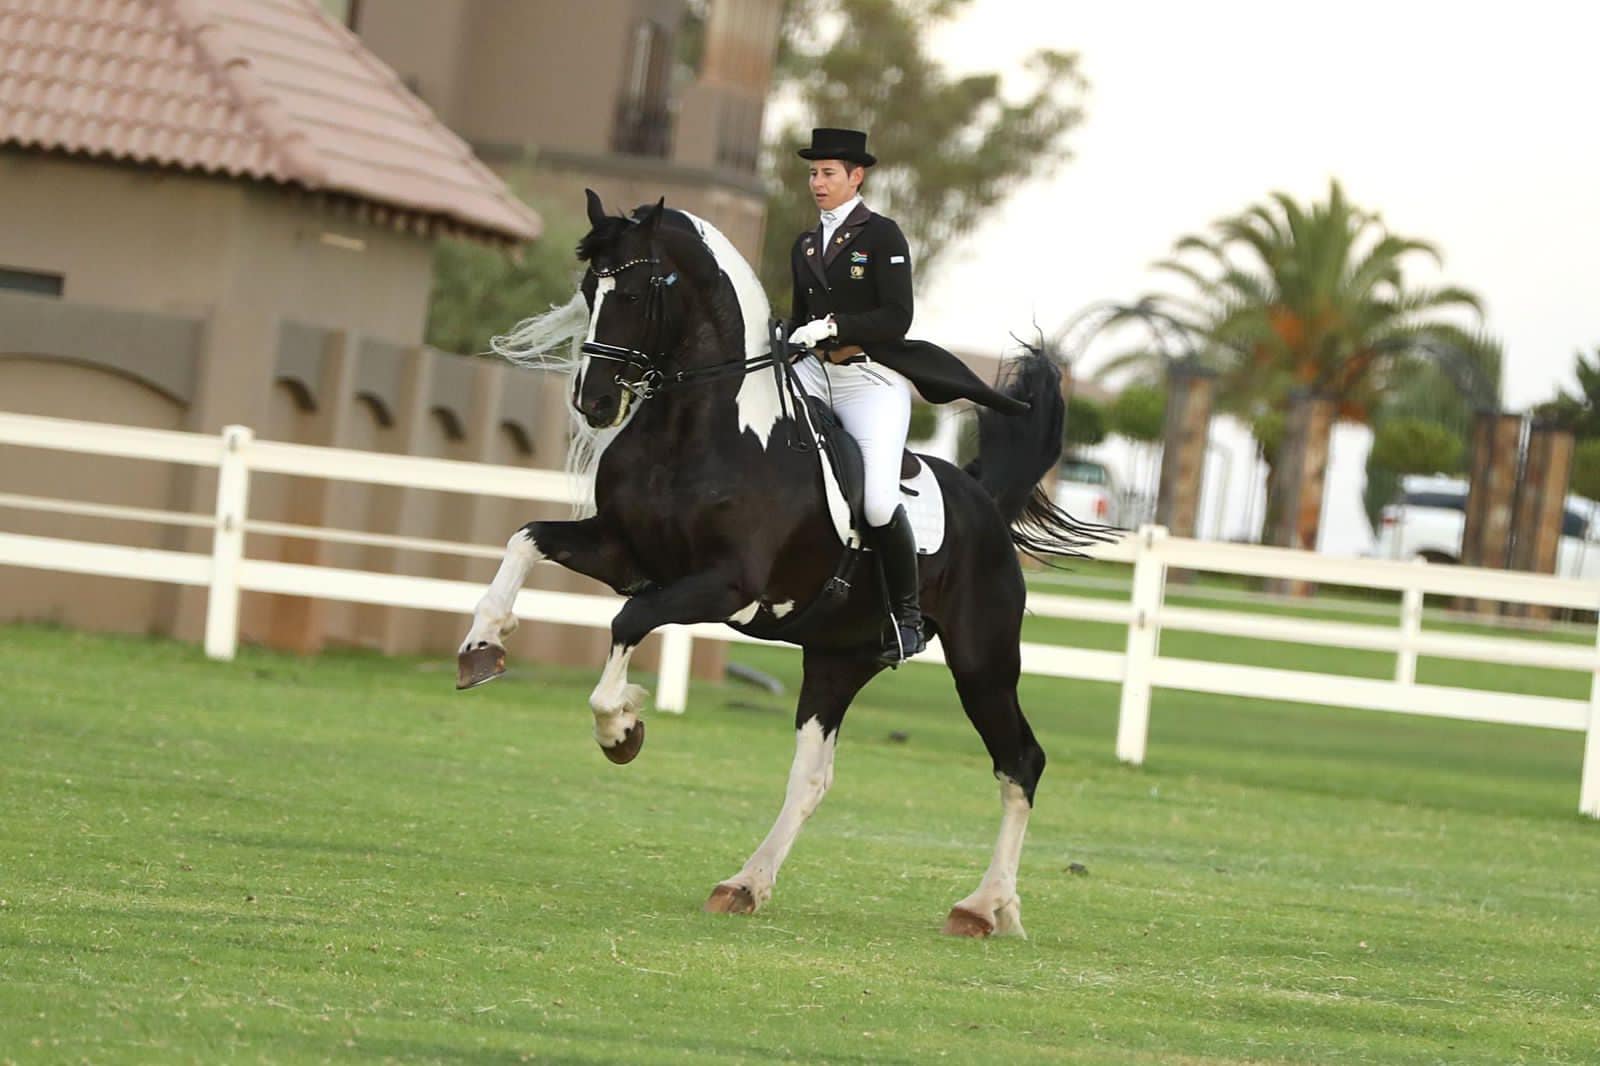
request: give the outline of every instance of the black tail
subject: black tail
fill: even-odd
[[[1052,502],[1038,484],[1060,458],[1066,412],[1060,389],[1060,371],[1046,351],[1030,347],[1027,355],[1010,362],[1007,379],[1001,386],[1001,392],[1031,404],[1031,411],[1020,415],[1005,415],[985,408],[978,411],[979,452],[965,470],[977,478],[996,504],[1011,529],[1011,539],[1019,550],[1045,563],[1049,556],[1081,556],[1085,547],[1114,540],[1119,532],[1111,527],[1075,519]]]

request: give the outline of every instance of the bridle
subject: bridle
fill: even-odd
[[[589,268],[597,278],[614,277],[631,268],[647,265],[651,268],[650,286],[645,296],[645,345],[638,349],[589,340],[582,343],[581,352],[588,356],[621,364],[613,382],[641,402],[677,386],[745,375],[782,365],[782,359],[770,353],[754,358],[743,358],[701,367],[672,370],[665,363],[665,291],[680,280],[677,271],[661,275],[659,258],[652,255],[634,259],[607,269]]]

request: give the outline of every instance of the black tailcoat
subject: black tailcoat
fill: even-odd
[[[962,397],[1007,413],[1022,413],[1028,406],[993,389],[948,351],[929,342],[905,339],[913,317],[912,266],[908,244],[896,222],[859,204],[838,228],[826,249],[821,247],[821,226],[800,235],[792,251],[793,295],[790,328],[832,314],[838,330],[836,345],[859,345],[869,357],[903,374],[930,403],[946,403]]]

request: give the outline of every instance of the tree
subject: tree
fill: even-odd
[[[1445,426],[1417,418],[1403,417],[1385,422],[1375,433],[1371,454],[1374,462],[1381,467],[1398,475],[1429,474],[1451,474],[1459,472],[1463,449],[1462,438]]]
[[[869,171],[865,189],[874,207],[895,218],[909,239],[921,283],[952,241],[970,232],[984,215],[1025,179],[1050,173],[1067,158],[1066,135],[1082,121],[1080,102],[1084,85],[1075,55],[1047,50],[1035,51],[1025,65],[1033,81],[1028,91],[1013,102],[1004,94],[998,73],[948,76],[925,49],[925,34],[957,13],[970,0],[816,0],[787,6],[775,84],[779,91],[794,94],[800,116],[782,127],[765,151],[763,171],[770,196],[760,273],[776,308],[786,308],[791,281],[789,257],[794,235],[817,224],[814,206],[798,185],[805,170],[793,153],[808,142],[812,125],[867,129],[873,153],[883,161]]]
[[[1210,236],[1185,236],[1158,268],[1188,284],[1190,294],[1162,299],[1164,310],[1203,340],[1202,352],[1219,372],[1218,405],[1255,425],[1266,412],[1286,413],[1290,391],[1298,386],[1333,401],[1337,418],[1366,421],[1386,391],[1400,386],[1421,367],[1436,366],[1471,403],[1495,403],[1499,389],[1465,353],[1473,347],[1473,336],[1449,316],[1482,313],[1478,297],[1461,287],[1419,288],[1408,283],[1404,269],[1416,257],[1440,261],[1439,251],[1429,242],[1390,234],[1377,216],[1353,206],[1335,180],[1325,201],[1305,207],[1283,193],[1213,225]],[[1296,537],[1300,543],[1316,544],[1318,517],[1311,512]],[[1326,436],[1308,451],[1326,451]],[[1268,493],[1275,494],[1283,478],[1277,477]]]
[[[1447,373],[1448,366],[1434,363],[1413,363],[1406,366],[1392,387],[1386,390],[1368,417],[1376,439],[1390,422],[1412,420],[1440,427],[1455,439],[1459,455],[1465,453],[1477,407],[1456,378]],[[1459,456],[1453,464],[1426,469],[1398,469],[1384,464],[1385,451],[1374,447],[1367,459],[1363,504],[1370,522],[1376,530],[1384,506],[1392,502],[1399,489],[1402,475],[1413,473],[1453,472],[1461,467]],[[1459,360],[1474,366],[1473,376],[1492,383],[1491,395],[1498,396],[1503,356],[1501,341],[1485,332],[1477,332],[1459,351]]]
[[[1063,439],[1063,449],[1070,452],[1074,448],[1091,446],[1101,443],[1107,435],[1107,422],[1105,409],[1099,404],[1085,397],[1074,394],[1068,399]]]
[[[457,240],[441,240],[435,249],[434,282],[425,337],[428,344],[441,350],[464,354],[488,353],[490,338],[525,318],[570,299],[577,286],[578,265],[573,250],[589,226],[583,214],[541,201],[534,204],[545,227],[540,238],[514,257],[480,244]]]
[[[1166,397],[1164,389],[1149,384],[1133,384],[1124,389],[1112,403],[1107,413],[1109,428],[1115,433],[1139,443],[1152,444],[1160,441],[1163,435]]]
[[[1572,468],[1571,488],[1574,493],[1595,500],[1600,500],[1600,436],[1580,443],[1575,449]]]
[[[1575,355],[1574,373],[1578,383],[1578,391],[1575,395],[1559,388],[1556,397],[1538,408],[1537,413],[1572,431],[1579,440],[1600,439],[1600,347],[1591,358],[1580,352]]]

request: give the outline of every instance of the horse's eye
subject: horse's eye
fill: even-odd
[[[616,294],[623,302],[633,303],[637,302],[640,298],[638,293],[618,291]]]

